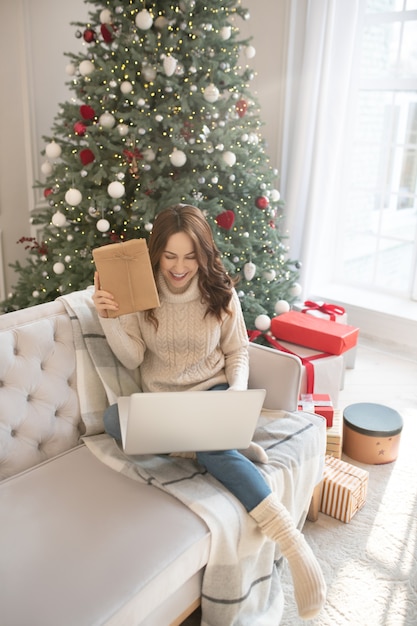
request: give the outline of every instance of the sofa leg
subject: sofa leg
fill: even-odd
[[[197,610],[201,603],[199,598],[198,598],[177,618],[172,622],[171,622],[170,626],[181,626],[186,619],[196,610]]]
[[[307,515],[307,519],[312,522],[317,521],[320,506],[322,490],[322,481],[316,485],[314,489],[310,504],[309,510]]]

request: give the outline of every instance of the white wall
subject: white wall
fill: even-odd
[[[2,1],[0,7],[0,39],[2,51],[0,58],[0,77],[3,95],[0,99],[0,135],[1,139],[0,160],[0,300],[8,293],[15,281],[13,270],[7,265],[18,259],[22,261],[26,256],[24,246],[15,242],[23,236],[32,236],[30,224],[30,212],[43,200],[40,191],[33,188],[34,181],[40,178],[41,150],[45,147],[41,136],[49,133],[59,102],[66,100],[69,93],[65,84],[68,77],[65,72],[67,60],[62,53],[76,50],[79,43],[69,22],[86,19],[88,11],[82,0],[16,0],[12,3]]]

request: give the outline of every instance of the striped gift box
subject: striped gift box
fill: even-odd
[[[366,500],[369,472],[363,469],[350,464],[332,456],[326,455],[325,460],[325,465],[323,473],[323,484],[320,511],[324,513],[346,523],[350,522],[355,513],[363,507]]]

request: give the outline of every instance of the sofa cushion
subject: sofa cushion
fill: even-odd
[[[76,446],[79,442],[81,424],[78,397],[76,389],[75,354],[70,320],[61,303],[53,302],[8,314],[0,317],[0,342],[1,348],[0,371],[0,479],[10,476]]]
[[[32,626],[91,626],[108,622],[120,624],[141,624],[167,598],[204,567],[209,553],[210,537],[205,523],[176,499],[152,486],[138,483],[110,469],[95,458],[85,446],[81,446],[0,483],[1,534],[0,539],[0,591],[1,621],[9,626],[28,624]],[[200,590],[197,584],[197,598]]]

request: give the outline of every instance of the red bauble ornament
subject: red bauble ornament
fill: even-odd
[[[85,124],[79,121],[75,123],[73,127],[75,134],[82,136],[84,135],[86,131],[86,127]]]
[[[88,148],[81,150],[79,154],[80,159],[83,165],[87,165],[95,160],[95,156],[93,152],[89,149]]]
[[[222,228],[226,230],[230,230],[233,226],[235,219],[235,215],[233,211],[231,210],[227,210],[215,217],[215,222]]]
[[[101,24],[100,30],[103,38],[106,43],[111,43],[112,39],[113,41],[113,36],[111,32],[106,24]]]
[[[84,40],[88,43],[91,43],[95,38],[95,33],[93,29],[89,28],[84,31],[83,36]]]
[[[43,193],[45,198],[46,198],[53,193],[53,192],[52,188],[46,188]]]
[[[242,118],[246,113],[248,105],[246,101],[247,100],[241,99],[236,102],[236,103],[235,107],[239,117]]]
[[[81,115],[84,120],[93,120],[96,115],[95,111],[94,110],[91,106],[87,105],[81,105],[79,110]]]
[[[255,203],[256,207],[263,210],[267,208],[269,204],[269,199],[265,196],[260,196],[256,198]]]

